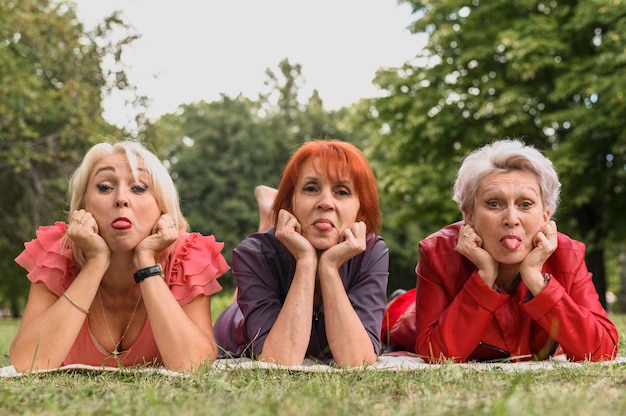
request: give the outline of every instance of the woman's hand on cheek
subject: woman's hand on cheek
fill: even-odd
[[[465,225],[460,228],[456,250],[471,261],[477,268],[478,273],[487,284],[491,285],[496,281],[498,270],[498,264],[494,259],[489,252],[482,248],[483,242],[481,237],[471,225]]]
[[[340,237],[340,242],[322,253],[321,261],[331,262],[336,265],[337,268],[350,259],[359,254],[365,251],[366,247],[367,228],[365,223],[363,221],[359,221],[344,230]]]
[[[172,218],[167,214],[162,214],[153,227],[151,234],[142,240],[135,249],[135,266],[138,268],[146,267],[145,263],[154,263],[159,253],[176,241],[178,237],[178,231]]]
[[[533,270],[541,272],[544,263],[548,259],[558,246],[557,229],[555,221],[550,221],[539,230],[533,240],[533,248],[523,261],[521,267],[522,273],[529,270]]]
[[[284,245],[294,257],[296,261],[307,255],[317,256],[314,248],[311,244],[301,233],[301,225],[295,216],[285,209],[281,209],[278,214],[275,234],[277,239]]]
[[[82,209],[73,212],[67,230],[67,235],[75,246],[79,248],[84,254],[87,261],[98,256],[110,257],[110,249],[107,243],[99,234],[99,229],[97,224],[91,213]]]

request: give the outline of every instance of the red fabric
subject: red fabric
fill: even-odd
[[[201,234],[181,232],[174,250],[162,263],[171,292],[180,305],[184,306],[197,296],[209,296],[220,291],[222,286],[216,280],[230,268],[222,255],[223,243],[217,242],[213,236],[202,236]],[[60,297],[75,279],[78,273],[71,251],[63,246],[63,238],[68,226],[64,223],[58,222],[51,226],[42,226],[37,230],[35,239],[25,244],[25,250],[14,260],[28,271],[27,277],[32,282],[43,282],[51,292]],[[117,366],[118,362],[102,349],[93,337],[87,317],[70,351],[64,360],[63,365],[78,363],[97,366],[104,365]],[[161,364],[161,358],[150,325],[147,318],[142,332],[130,348],[117,358],[126,366],[145,363]]]
[[[548,284],[534,299],[524,284],[520,283],[512,296],[495,290],[484,283],[475,270],[475,266],[455,249],[461,223],[454,223],[422,241],[419,248],[419,262],[416,268],[417,278],[415,310],[390,311],[390,316],[399,316],[391,328],[391,345],[411,343],[409,319],[414,318],[415,335],[413,352],[430,361],[453,358],[456,362],[502,358],[498,350],[505,350],[518,359],[541,359],[564,352],[571,361],[587,360],[596,361],[613,358],[617,355],[618,333],[600,303],[584,260],[585,245],[558,232],[558,248],[544,264],[543,270],[552,276]],[[390,309],[395,308],[395,302],[390,305]]]
[[[416,339],[415,316],[415,312],[416,290],[413,288],[401,294],[388,304],[383,321],[381,333],[381,339],[384,345],[393,350],[400,350],[413,351]]]

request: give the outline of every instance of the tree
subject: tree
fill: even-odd
[[[560,229],[586,242],[588,266],[594,274],[594,282],[603,303],[605,290],[604,248],[622,239],[625,223],[619,220],[626,204],[624,181],[626,159],[625,120],[622,116],[626,106],[623,93],[626,86],[624,66],[626,59],[623,34],[626,27],[626,4],[609,0],[569,1],[474,1],[444,0],[428,1],[406,0],[412,7],[416,18],[411,31],[429,34],[429,42],[414,61],[397,68],[378,72],[375,82],[388,93],[386,97],[374,100],[366,115],[380,133],[374,141],[372,150],[381,160],[383,188],[393,204],[403,207],[401,214],[407,221],[416,221],[432,231],[460,217],[458,209],[451,200],[451,186],[461,158],[473,149],[498,137],[519,137],[542,150],[554,161],[563,183],[562,201],[557,217]]]
[[[253,193],[256,185],[263,184],[277,188],[283,167],[296,147],[307,139],[339,135],[335,122],[335,114],[324,112],[322,101],[315,91],[308,100],[301,101],[300,89],[304,82],[299,65],[283,60],[279,65],[279,74],[268,69],[268,91],[260,95],[258,101],[241,96],[234,98],[223,95],[220,100],[211,103],[201,102],[181,105],[176,113],[162,116],[148,132],[148,136],[165,148],[180,195],[184,213],[193,231],[215,235],[217,240],[225,243],[224,255],[230,264],[232,250],[247,236],[258,229],[258,207]],[[229,276],[220,280],[223,286],[235,286]]]
[[[119,135],[119,131],[102,120],[101,94],[106,94],[113,88],[128,89],[123,65],[117,65],[104,72],[102,64],[106,56],[110,56],[113,63],[120,62],[122,49],[134,39],[134,35],[120,36],[111,41],[110,34],[115,30],[124,32],[125,26],[116,14],[108,18],[92,33],[87,33],[78,21],[71,5],[42,0],[0,0],[0,121],[0,191],[3,196],[0,202],[0,262],[4,275],[0,282],[0,292],[12,295],[3,298],[2,305],[17,312],[26,295],[28,286],[23,271],[12,261],[23,248],[22,243],[33,238],[37,227],[63,218],[66,202],[64,198],[68,175],[75,166],[87,147],[104,136]]]
[[[289,155],[304,141],[324,137],[330,137],[350,141],[350,139],[342,136],[346,135],[344,130],[339,128],[342,112],[329,112],[324,109],[322,100],[317,91],[313,90],[312,95],[307,98],[302,97],[301,89],[306,85],[301,64],[291,64],[287,58],[278,63],[279,74],[271,69],[266,70],[267,78],[265,82],[267,90],[259,95],[259,116],[269,124],[269,128],[280,133],[280,137],[276,137],[274,141],[278,152]]]
[[[156,123],[155,128],[163,127],[165,121],[171,125],[178,125],[177,150],[172,152],[172,173],[178,188],[184,213],[192,229],[206,235],[215,235],[217,240],[225,243],[224,255],[229,260],[232,249],[247,235],[256,231],[258,226],[258,212],[253,192],[255,185],[269,181],[266,175],[268,167],[272,165],[270,151],[272,142],[268,142],[255,116],[255,103],[242,97],[232,99],[223,95],[222,100],[209,103],[203,102],[181,106],[177,115],[169,115]]]

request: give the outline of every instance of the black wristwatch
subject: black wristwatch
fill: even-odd
[[[164,274],[161,265],[157,263],[156,265],[141,269],[137,271],[134,275],[134,279],[137,284],[141,283],[145,279],[148,277],[159,275],[164,279]]]

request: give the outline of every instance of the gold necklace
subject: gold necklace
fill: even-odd
[[[98,294],[105,324],[108,333],[111,341],[114,345],[114,351],[111,353],[113,357],[117,357],[124,352],[124,350],[120,351],[118,349],[122,342],[134,318],[139,304],[141,300],[141,293],[135,306],[131,316],[126,327],[117,343],[114,340],[110,331],[105,311],[103,304],[101,292],[101,288],[99,286],[98,290]]]

